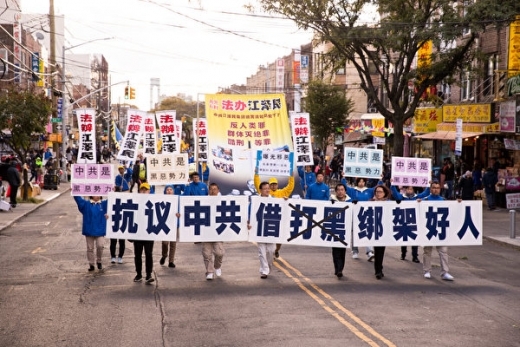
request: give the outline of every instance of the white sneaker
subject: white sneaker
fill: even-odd
[[[358,259],[359,257],[358,253],[352,253],[352,259]]]
[[[374,260],[374,256],[373,252],[369,252],[367,255],[368,259],[367,261],[372,262]]]
[[[208,273],[206,276],[206,280],[213,280],[214,276],[214,274],[212,273]]]
[[[219,277],[222,275],[222,271],[220,267],[219,269],[215,269],[215,274],[218,278]]]
[[[424,278],[429,279],[431,279],[431,275],[430,272],[425,272],[424,274]]]
[[[448,273],[445,273],[441,276],[442,280],[449,281],[453,281],[454,279],[455,278]]]
[[[119,257],[118,259],[118,263],[121,264],[123,264],[123,260],[122,257]]]
[[[116,258],[114,257],[112,258],[111,259],[111,263],[114,264],[116,263]]]

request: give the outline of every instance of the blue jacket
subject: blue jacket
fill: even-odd
[[[104,236],[106,235],[106,220],[105,215],[107,212],[107,200],[103,200],[98,203],[94,203],[90,201],[78,196],[74,196],[74,199],[77,204],[79,210],[83,215],[82,231],[82,235],[95,237]]]
[[[123,178],[125,177],[118,174],[115,179],[115,186],[117,187],[121,187],[122,189],[120,190],[124,192],[129,190],[129,187],[128,182]]]
[[[326,201],[330,200],[330,188],[324,182],[320,183],[316,182],[308,187],[305,197],[305,199],[318,200],[322,200]]]
[[[208,187],[205,183],[201,182],[196,183],[192,182],[185,186],[183,195],[186,196],[205,196],[209,195],[209,192]]]
[[[128,182],[130,182],[132,179],[133,171],[131,167],[128,167],[125,171],[124,175],[124,179]]]
[[[304,171],[304,167],[300,166],[298,166],[298,172],[302,189],[306,191],[305,186],[309,187],[313,184],[316,183],[316,176],[314,172],[310,171],[311,172],[306,172]]]
[[[423,199],[428,196],[430,195],[430,190],[428,186],[423,192],[422,192],[418,194],[414,194],[413,196],[402,195],[402,194],[398,192],[397,188],[395,186],[391,186],[391,188],[392,194],[395,200],[402,201],[411,201],[419,199]]]
[[[441,201],[445,200],[442,196],[438,195],[431,195],[430,193],[430,195],[424,198],[423,200],[432,201]]]

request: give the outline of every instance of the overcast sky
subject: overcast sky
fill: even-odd
[[[218,87],[226,87],[232,84],[246,84],[246,78],[256,73],[259,65],[265,65],[291,53],[292,49],[311,41],[312,33],[299,31],[291,20],[276,19],[258,12],[254,15],[244,10],[244,5],[250,3],[258,7],[255,0],[157,0],[92,0],[86,1],[54,0],[56,14],[65,14],[65,46],[70,47],[90,40],[111,37],[114,39],[92,42],[67,51],[75,54],[102,53],[108,61],[112,83],[129,80],[131,86],[137,90],[134,104],[147,111],[150,106],[150,78],[160,78],[161,94],[172,95],[183,93],[190,95],[196,100],[198,94],[218,92]],[[49,0],[21,0],[23,13],[49,13]],[[124,102],[124,84],[112,87],[112,103]],[[152,99],[156,101],[157,90],[155,88]]]

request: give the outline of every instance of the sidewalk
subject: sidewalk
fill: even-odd
[[[514,248],[520,250],[520,210],[516,214],[516,238],[510,238],[511,214],[508,209],[499,209],[492,211],[487,210],[486,206],[483,206],[483,227],[484,233],[483,238],[490,241],[500,243]],[[70,194],[70,183],[63,183],[58,186],[58,190],[43,190],[37,198],[45,201],[39,204],[27,203],[19,203],[16,208],[6,211],[0,211],[0,232],[21,218],[44,205],[63,194]]]

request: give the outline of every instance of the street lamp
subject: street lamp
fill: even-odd
[[[62,160],[67,157],[65,156],[66,149],[66,145],[65,141],[67,133],[65,122],[65,117],[66,115],[68,120],[67,105],[68,100],[65,96],[66,92],[66,84],[65,61],[65,51],[90,43],[97,41],[110,40],[115,37],[107,37],[105,38],[93,39],[73,46],[67,47],[63,44],[62,51],[62,77],[63,95],[64,93],[62,108],[62,148],[61,150],[62,154],[62,158],[61,163],[63,172],[64,182],[68,180],[66,172],[66,160]]]

